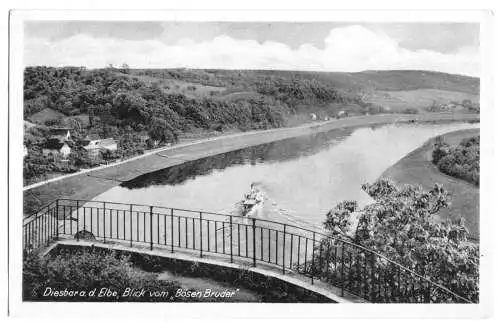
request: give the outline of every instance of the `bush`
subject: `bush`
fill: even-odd
[[[165,291],[174,292],[179,287],[173,282],[156,280],[153,275],[137,275],[133,268],[128,256],[121,256],[108,252],[99,252],[92,249],[84,249],[77,251],[62,251],[54,257],[47,257],[41,258],[35,254],[30,254],[25,258],[23,266],[23,300],[34,301],[46,300],[65,301],[156,301],[161,299],[146,296],[139,298],[105,297],[89,296],[89,291],[95,288],[98,293],[100,289],[107,288],[116,292],[121,295],[128,288],[144,289],[148,291]],[[87,292],[81,296],[73,297],[48,297],[43,294],[49,286],[52,290],[82,290]]]
[[[402,111],[403,114],[418,114],[419,112],[419,110],[415,108],[407,108]]]
[[[450,147],[441,140],[436,144],[432,154],[432,161],[442,173],[459,178],[479,186],[480,176],[479,177],[480,165],[479,157],[480,159],[480,140],[479,135],[471,138],[463,140],[458,146]]]

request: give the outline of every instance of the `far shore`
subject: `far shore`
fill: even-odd
[[[321,122],[315,122],[295,127],[290,127],[258,131],[252,131],[216,137],[188,143],[176,145],[151,152],[147,154],[130,159],[117,164],[73,174],[46,182],[37,186],[32,186],[24,190],[23,209],[25,214],[33,213],[41,207],[59,198],[67,198],[85,200],[89,200],[119,184],[133,179],[141,175],[184,163],[190,161],[249,147],[286,139],[334,130],[344,130],[370,126],[412,122],[427,123],[434,123],[479,121],[479,114],[426,113],[417,115],[399,114],[387,114],[353,117]]]
[[[451,207],[443,210],[440,214],[442,218],[463,216],[466,220],[466,226],[470,233],[470,237],[473,241],[479,239],[479,195],[480,191],[478,187],[463,180],[452,177],[440,172],[438,168],[432,163],[432,153],[436,137],[429,140],[423,145],[410,153],[404,157],[397,163],[385,171],[381,177],[386,177],[390,178],[399,184],[419,184],[425,189],[429,190],[433,187],[435,183],[441,183],[451,196]],[[440,136],[450,145],[457,145],[464,139],[479,135],[479,129],[467,129],[450,132]]]

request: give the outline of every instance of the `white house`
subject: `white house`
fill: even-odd
[[[23,157],[29,156],[28,155],[28,150],[26,146],[27,145],[23,145]]]
[[[317,119],[317,115],[314,113],[310,113],[311,120],[315,121]]]
[[[50,155],[57,156],[67,157],[71,152],[71,148],[65,143],[55,143],[42,149],[42,151],[43,155],[48,156]]]
[[[55,137],[56,137],[63,141],[65,140],[67,141],[71,140],[71,132],[72,128],[61,128],[57,127],[55,128],[50,128],[50,131],[54,138]]]

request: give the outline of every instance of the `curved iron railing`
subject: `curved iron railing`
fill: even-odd
[[[208,254],[229,256],[231,263],[235,258],[247,260],[254,266],[258,264],[270,264],[279,267],[283,273],[294,272],[310,277],[311,283],[319,279],[340,288],[342,297],[346,291],[372,302],[423,303],[472,303],[468,299],[389,259],[371,250],[341,239],[329,236],[321,232],[287,224],[267,220],[199,211],[113,202],[58,199],[23,220],[23,247],[26,253],[44,247],[63,235],[75,236],[76,240],[88,236],[103,241],[121,242],[129,245],[140,244],[147,245],[150,249],[161,248],[174,252],[181,249],[198,252],[200,256]]]

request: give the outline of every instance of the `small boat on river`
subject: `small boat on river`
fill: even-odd
[[[248,216],[254,213],[258,209],[262,207],[264,200],[264,196],[262,192],[258,190],[254,183],[253,185],[252,183],[250,192],[245,195],[243,199],[240,203],[241,207],[241,216]]]

